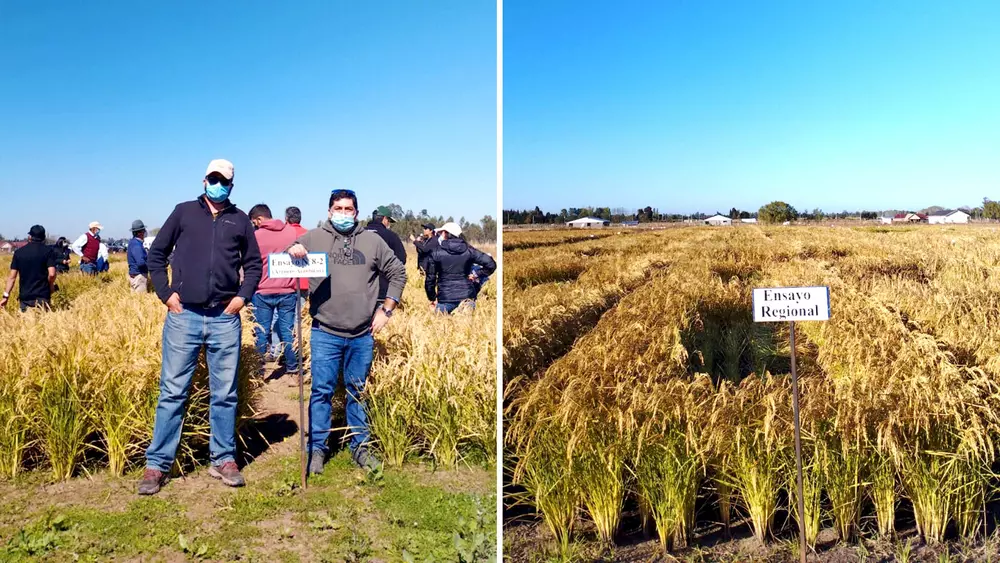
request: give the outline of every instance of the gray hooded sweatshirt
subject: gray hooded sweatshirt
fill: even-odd
[[[404,264],[377,233],[368,231],[359,223],[346,235],[338,232],[328,220],[321,227],[308,231],[296,240],[310,252],[326,252],[328,260],[328,278],[309,278],[310,314],[320,329],[335,335],[348,338],[360,336],[368,332],[376,309],[379,290],[379,275],[384,274],[389,282],[386,296],[399,303],[407,278]]]

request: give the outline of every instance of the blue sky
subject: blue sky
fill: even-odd
[[[496,217],[496,5],[482,0],[387,1],[207,2],[69,2],[10,0],[0,4],[0,146],[0,234],[21,237],[36,222],[55,234],[78,235],[94,219],[104,223],[106,236],[125,237],[132,220],[140,217],[149,227],[161,224],[176,203],[198,197],[206,166],[212,158],[230,158],[237,172],[232,200],[245,210],[263,201],[278,215],[289,205],[299,205],[308,228],[324,217],[331,188],[356,189],[365,215],[383,203],[478,221],[486,214]]]
[[[657,2],[541,1],[504,2],[504,208],[541,208],[549,212],[572,206],[657,207],[663,212],[727,211],[732,207],[754,210],[771,200],[784,200],[800,209],[818,207],[828,211],[978,205],[985,196],[1000,200],[1000,36],[1000,2],[977,0],[959,2],[889,1],[759,1],[676,0]]]

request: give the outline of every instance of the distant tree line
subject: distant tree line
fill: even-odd
[[[629,221],[637,221],[642,223],[653,222],[680,222],[686,220],[701,220],[710,216],[700,212],[690,214],[662,213],[656,208],[649,206],[639,209],[634,209],[599,207],[567,208],[561,209],[559,213],[543,212],[538,206],[533,210],[504,210],[502,217],[504,225],[555,224],[560,224],[586,217],[592,217],[618,223]],[[751,218],[752,214],[743,211],[744,218]]]
[[[656,208],[650,206],[640,209],[597,207],[567,208],[561,209],[559,213],[545,212],[536,206],[533,210],[508,209],[503,211],[502,219],[504,225],[561,224],[585,217],[593,217],[617,223],[629,221],[650,222],[679,222],[691,220],[699,221],[707,218],[712,215],[700,212],[688,214],[662,213]],[[800,211],[786,202],[776,201],[763,206],[755,212],[731,208],[726,216],[732,219],[757,219],[763,223],[782,223],[788,221],[818,221],[840,219],[875,220],[882,217],[909,212],[905,210],[874,210],[826,212],[818,208]],[[983,206],[973,208],[966,206],[956,208],[969,214],[972,219],[1000,221],[1000,203],[984,197]],[[921,213],[931,213],[944,208],[932,207],[917,211]]]

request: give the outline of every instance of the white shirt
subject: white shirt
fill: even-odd
[[[107,262],[109,255],[107,246],[103,242],[99,244],[98,260],[102,258]]]
[[[89,233],[84,233],[70,245],[70,249],[77,255],[82,257],[82,247],[86,244],[87,240],[87,234]]]

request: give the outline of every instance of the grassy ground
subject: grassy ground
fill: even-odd
[[[297,425],[297,395],[281,380],[268,383],[261,420],[284,422],[284,431],[260,428],[271,440],[257,457],[243,468],[248,484],[243,489],[230,489],[208,476],[204,467],[172,481],[155,497],[139,497],[134,493],[139,470],[118,479],[104,472],[59,483],[47,482],[45,472],[27,472],[15,481],[0,484],[0,561],[104,561],[113,560],[170,561],[197,560],[220,561],[486,561],[495,551],[495,478],[492,470],[469,466],[438,472],[429,463],[415,462],[371,476],[354,467],[345,450],[331,458],[324,473],[311,478],[306,489],[300,489]]]

